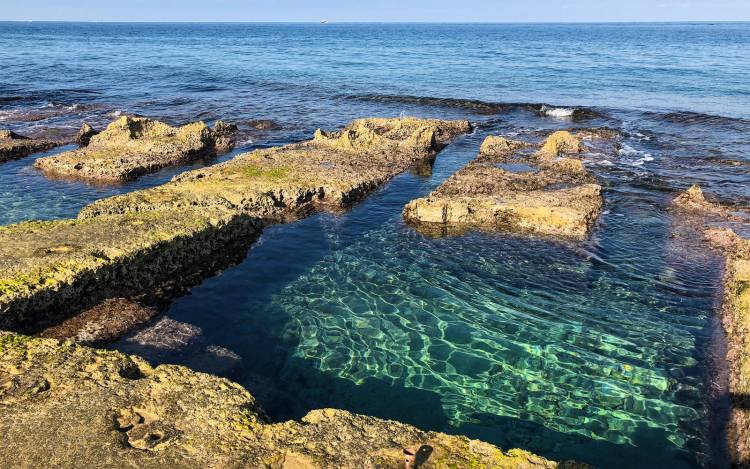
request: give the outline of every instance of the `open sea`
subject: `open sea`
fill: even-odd
[[[125,24],[0,22],[0,127],[31,135],[72,135],[85,120],[99,127],[128,112],[176,123],[223,120],[240,123],[244,138],[233,153],[185,167],[170,168],[117,187],[47,179],[31,166],[39,154],[0,165],[0,225],[27,219],[70,218],[95,199],[164,183],[180,171],[224,161],[241,152],[310,138],[316,128],[334,129],[357,117],[406,115],[470,119],[478,128],[440,152],[431,173],[404,173],[344,214],[317,214],[299,222],[267,228],[241,264],[227,269],[180,298],[149,329],[160,338],[160,346],[144,347],[127,336],[112,347],[143,355],[155,363],[179,363],[228,377],[248,387],[274,421],[300,417],[313,408],[334,407],[488,441],[505,449],[520,447],[556,460],[573,459],[610,468],[722,467],[727,464],[722,431],[728,403],[723,366],[723,335],[716,315],[723,265],[699,243],[672,236],[676,221],[666,208],[676,193],[698,182],[707,193],[725,202],[750,204],[750,23],[611,24]],[[617,153],[592,157],[585,162],[605,187],[605,210],[590,239],[577,243],[482,232],[446,238],[426,238],[403,223],[400,211],[409,200],[425,195],[475,157],[483,138],[493,133],[519,138],[552,129],[609,126],[625,135]],[[242,125],[250,119],[274,119],[282,129],[257,132]]]

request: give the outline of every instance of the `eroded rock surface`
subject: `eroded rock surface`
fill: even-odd
[[[402,118],[398,119],[369,119],[357,120],[338,132],[317,131],[313,140],[281,147],[259,150],[239,156],[228,162],[208,168],[188,172],[175,177],[172,182],[158,187],[98,201],[83,209],[79,217],[86,218],[100,215],[170,209],[181,207],[215,207],[277,221],[291,220],[317,208],[340,209],[356,201],[391,178],[419,162],[430,160],[450,139],[471,129],[471,125],[466,121],[448,121]]]
[[[179,286],[170,283],[191,283],[242,258],[262,227],[262,219],[276,221],[293,220],[319,208],[340,210],[416,163],[432,159],[449,139],[472,128],[467,121],[443,121],[406,118],[402,119],[375,119],[356,121],[340,132],[320,133],[312,141],[248,153],[223,164],[183,174],[163,186],[99,201],[84,209],[77,220],[30,222],[0,228],[0,327],[26,327],[46,318],[47,312],[86,308],[108,298],[139,296],[153,290]],[[93,138],[87,150],[95,147],[106,131]]]
[[[198,282],[203,274],[210,273],[240,260],[261,229],[257,219],[217,210],[192,210],[186,209],[99,217],[82,220],[35,221],[0,227],[0,328],[19,327],[25,329],[46,321],[48,313],[56,311],[77,311],[94,305],[104,299],[137,296],[159,289],[180,288]]]
[[[76,143],[81,146],[86,146],[89,144],[92,137],[100,133],[99,131],[95,130],[92,126],[85,122],[84,121],[81,128],[77,134],[75,140]]]
[[[579,160],[566,156],[583,151],[583,144],[577,136],[563,131],[552,134],[539,148],[533,144],[491,136],[486,139],[477,158],[452,176],[427,197],[411,201],[404,209],[403,216],[409,222],[418,225],[423,231],[444,234],[462,231],[469,228],[498,229],[576,238],[585,237],[601,211],[603,200],[600,187]]]
[[[139,358],[50,339],[33,339],[8,333],[0,333],[0,433],[3,437],[0,458],[6,467],[129,467],[152,468],[176,467],[257,468],[405,468],[526,468],[585,467],[574,463],[558,464],[522,450],[503,451],[489,444],[461,437],[422,431],[411,426],[331,409],[314,410],[301,420],[273,424],[267,422],[252,396],[237,384],[178,366],[152,367]]]
[[[46,151],[60,145],[62,143],[44,139],[34,139],[6,130],[0,130],[0,163],[16,159],[22,158],[31,154]]]
[[[173,127],[158,121],[140,117],[123,116],[110,124],[103,132],[94,135],[87,129],[82,129],[81,144],[88,138],[88,143],[82,148],[37,160],[35,166],[51,175],[96,181],[111,182],[125,181],[168,166],[188,162],[197,158],[226,150],[231,147],[230,133],[236,128],[221,121],[212,129],[202,122],[191,123],[180,127]]]

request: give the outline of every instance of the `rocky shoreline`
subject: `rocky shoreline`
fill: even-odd
[[[410,201],[403,210],[403,218],[427,233],[460,233],[471,228],[512,231],[575,238],[585,238],[601,211],[603,201],[602,188],[574,155],[585,151],[581,138],[566,131],[560,131],[552,134],[540,145],[491,136],[484,141],[477,158],[446,180],[441,186],[426,197]]]
[[[723,293],[723,303],[720,311],[723,328],[727,338],[727,359],[729,370],[729,398],[730,406],[727,430],[727,441],[732,462],[737,467],[745,467],[750,459],[750,359],[750,274],[750,238],[748,238],[748,218],[733,208],[707,200],[699,186],[695,185],[675,198],[672,209],[697,219],[705,239],[712,248],[716,249],[724,256],[725,262]],[[745,236],[738,235],[736,231],[745,231]]]
[[[192,123],[176,128],[155,120],[139,117],[124,116],[109,124],[103,132],[97,132],[85,123],[76,139],[83,146],[78,149],[52,156],[38,159],[35,163],[35,167],[52,176],[86,180],[97,182],[120,182],[130,180],[168,166],[184,163],[206,156],[231,150],[232,146],[231,136],[237,127],[219,121],[212,129],[202,122]]]
[[[22,158],[32,154],[49,150],[54,148],[63,144],[62,142],[44,139],[36,139],[24,136],[11,131],[4,130],[0,130],[0,163]]]
[[[67,341],[33,338],[0,332],[0,434],[4,435],[0,458],[6,466],[103,467],[238,467],[299,469],[380,467],[385,468],[574,468],[587,466],[568,462],[559,464],[522,450],[503,451],[489,444],[461,437],[422,431],[408,425],[331,409],[313,410],[299,421],[270,423],[247,390],[230,381],[177,366],[162,365],[154,368],[141,359],[116,352],[93,349]]]

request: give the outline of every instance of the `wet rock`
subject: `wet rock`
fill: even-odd
[[[266,119],[253,119],[248,121],[247,120],[247,125],[252,128],[258,130],[279,130],[283,127],[274,120]]]
[[[0,382],[10,379],[25,383],[25,389],[37,389],[36,393],[15,393],[10,397],[0,388],[3,417],[0,421],[0,434],[4,434],[4,444],[0,446],[0,458],[7,467],[102,467],[111,465],[148,468],[178,467],[359,468],[368,467],[403,468],[407,455],[419,455],[420,468],[476,467],[555,468],[556,463],[521,450],[503,451],[486,443],[461,437],[422,431],[408,425],[354,414],[342,410],[324,409],[311,411],[300,421],[268,423],[251,394],[235,383],[178,366],[152,367],[139,358],[48,339],[33,339],[0,332]],[[567,462],[559,467],[575,467]]]
[[[32,154],[49,150],[62,144],[56,141],[43,139],[33,139],[8,130],[0,130],[0,163],[16,159],[19,159]]]
[[[106,182],[126,181],[171,165],[183,164],[204,156],[212,155],[219,151],[225,151],[231,147],[231,126],[220,122],[215,129],[211,129],[202,122],[191,123],[181,127],[172,127],[161,122],[141,117],[123,116],[109,125],[103,132],[90,137],[88,145],[83,148],[36,160],[35,167],[55,176]]]
[[[153,308],[145,307],[132,300],[119,298],[106,300],[94,307],[66,320],[60,324],[47,328],[38,335],[42,337],[61,339],[71,339],[77,342],[88,345],[99,346],[112,342],[135,327],[148,321],[159,313]]]
[[[237,125],[219,120],[215,123],[213,128],[214,140],[214,146],[217,152],[224,153],[230,151],[234,146],[234,142],[233,138],[238,129]]]
[[[178,207],[218,207],[238,213],[250,214],[267,220],[286,221],[298,218],[318,209],[340,210],[355,202],[394,176],[421,162],[432,160],[437,152],[452,138],[469,130],[472,126],[466,121],[446,121],[404,118],[400,119],[366,119],[355,121],[340,131],[332,132],[317,131],[313,140],[281,147],[259,150],[241,155],[228,162],[211,167],[181,174],[165,185],[95,202],[81,210],[80,218],[86,218],[108,214],[170,209]]]
[[[470,228],[514,231],[575,238],[585,237],[601,211],[603,200],[600,187],[579,160],[559,156],[581,151],[580,139],[566,132],[556,132],[550,136],[539,151],[533,153],[535,145],[496,137],[488,137],[483,144],[479,155],[475,160],[452,176],[427,197],[414,200],[405,206],[403,214],[406,221],[415,225],[427,234],[460,234]]]
[[[100,132],[91,127],[88,123],[84,122],[81,128],[77,134],[75,138],[75,142],[81,146],[86,146],[89,144],[92,137],[100,133]]]
[[[698,212],[710,213],[718,215],[723,215],[727,213],[726,209],[717,204],[707,201],[701,189],[698,185],[693,185],[686,191],[675,198],[672,203],[673,207],[684,210]]]

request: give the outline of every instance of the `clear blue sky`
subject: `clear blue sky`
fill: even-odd
[[[480,21],[490,22],[649,21],[750,21],[750,0],[321,0],[1,0],[0,20],[166,21],[318,21],[324,19],[331,21],[414,21],[465,22]]]

